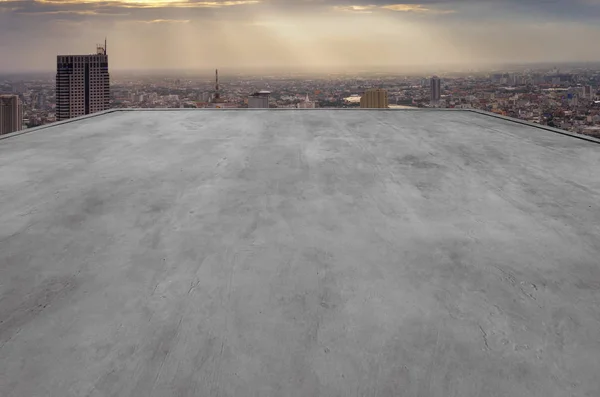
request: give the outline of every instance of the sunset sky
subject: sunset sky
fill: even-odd
[[[0,0],[0,71],[54,70],[57,54],[93,53],[97,44],[108,38],[110,69],[202,69],[218,67],[259,68],[264,66],[296,69],[360,67],[408,67],[417,65],[518,63],[529,62],[600,61],[600,0],[247,0],[186,1],[182,0],[42,0],[12,1]]]

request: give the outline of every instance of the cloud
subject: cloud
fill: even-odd
[[[427,7],[421,4],[391,4],[380,7],[387,10],[402,12],[410,12],[424,14],[448,14],[455,13],[455,10],[442,9],[438,9],[430,7]]]
[[[333,9],[339,11],[349,12],[360,13],[372,13],[373,10],[377,8],[377,6],[373,5],[346,5],[344,6],[334,6]]]
[[[182,7],[186,8],[190,7],[209,8],[217,8],[243,5],[256,4],[261,2],[258,0],[233,0],[211,1],[159,0],[34,0],[35,3],[45,4],[62,5],[93,4],[103,5],[112,4],[137,7]]]
[[[36,15],[67,15],[90,16],[97,16],[110,17],[127,16],[131,13],[126,13],[112,12],[99,9],[94,10],[90,9],[91,10],[65,10],[43,11],[34,11],[24,12],[21,10],[16,11],[17,14]]]
[[[0,9],[5,9],[10,7],[11,10],[20,13],[36,14],[45,13],[49,14],[66,13],[77,13],[82,14],[91,10],[123,8],[133,9],[158,8],[172,9],[183,8],[200,8],[215,9],[240,6],[255,5],[260,3],[260,0],[233,0],[211,1],[177,0],[32,0],[0,0]],[[98,14],[95,12],[89,12],[89,14]]]
[[[161,24],[168,23],[188,23],[191,21],[189,20],[183,20],[165,19],[157,19],[153,20],[146,20],[132,21],[136,23],[154,24],[161,23]]]
[[[225,1],[214,1],[210,2],[202,1],[191,1],[169,0],[156,0],[149,1],[127,0],[110,0],[125,8],[204,8],[217,9],[219,8],[259,4],[261,1],[255,0]]]
[[[65,8],[70,9],[77,7],[77,11],[93,9],[112,8],[143,9],[147,8],[176,9],[196,8],[201,9],[241,9],[246,6],[259,6],[263,9],[287,12],[321,13],[329,10],[368,14],[379,12],[392,11],[403,13],[435,16],[439,17],[452,14],[462,14],[465,20],[474,19],[531,18],[536,20],[547,18],[589,21],[600,19],[600,0],[0,0],[0,10],[7,12],[22,12],[57,11]]]
[[[436,8],[432,6],[426,6],[422,4],[406,4],[404,3],[400,4],[397,3],[393,4],[378,5],[374,4],[356,5],[339,5],[333,6],[333,9],[337,11],[341,11],[357,13],[370,14],[374,12],[383,10],[399,12],[425,14],[448,14],[456,12],[455,10]]]
[[[429,15],[439,17],[445,15],[449,17],[453,14],[459,14],[462,16],[454,15],[454,19],[464,16],[463,20],[471,20],[471,21],[515,18],[519,19],[542,20],[552,19],[556,20],[585,21],[589,23],[600,21],[600,0],[319,0],[313,1],[299,1],[291,8],[300,7],[308,7],[315,8],[328,5],[337,10],[374,13],[378,10],[383,10],[405,12],[411,14]],[[285,4],[288,0],[271,0],[271,3],[276,3],[284,7],[290,7]]]

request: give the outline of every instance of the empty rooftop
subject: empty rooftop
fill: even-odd
[[[0,397],[69,396],[420,396],[599,396],[600,390],[600,144],[468,111],[337,111],[333,110],[245,111],[121,111],[61,124],[0,140]]]

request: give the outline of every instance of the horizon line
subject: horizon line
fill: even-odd
[[[255,66],[227,68],[219,67],[220,70],[229,70],[233,73],[242,73],[245,71],[261,74],[260,72],[267,73],[331,73],[335,74],[340,73],[359,73],[382,72],[390,72],[394,69],[400,69],[397,73],[414,72],[416,68],[425,70],[457,68],[466,69],[493,69],[512,67],[543,66],[567,66],[596,65],[600,66],[600,60],[594,61],[563,61],[559,62],[549,61],[514,62],[498,63],[478,63],[480,64],[465,63],[440,64],[437,66],[431,64],[423,65],[418,64],[410,65],[354,66],[350,68],[342,66],[320,67],[316,66],[312,67],[292,68],[284,66],[263,67]],[[116,73],[139,72],[190,72],[211,74],[212,66],[198,68],[190,67],[186,68],[168,67],[154,67],[110,68],[110,71]],[[0,75],[43,74],[55,73],[56,69],[32,69],[26,70],[21,69],[17,70],[3,70]],[[403,72],[401,70],[407,70]]]

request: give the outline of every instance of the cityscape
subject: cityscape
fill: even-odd
[[[340,397],[600,397],[600,133],[600,0],[0,0],[0,397],[54,396],[59,397]]]
[[[143,74],[123,72],[109,72],[106,44],[96,46],[96,53],[88,55],[58,55],[56,74],[39,74],[0,76],[0,96],[3,110],[0,114],[1,134],[9,133],[112,108],[295,108],[305,109],[324,108],[388,108],[392,109],[433,108],[479,109],[580,134],[600,137],[600,65],[541,65],[514,67],[509,70],[481,70],[470,72],[448,72],[432,76],[366,72],[317,74],[285,73],[262,75],[229,74],[217,71],[213,77],[204,71],[177,76],[174,72],[163,74]]]

